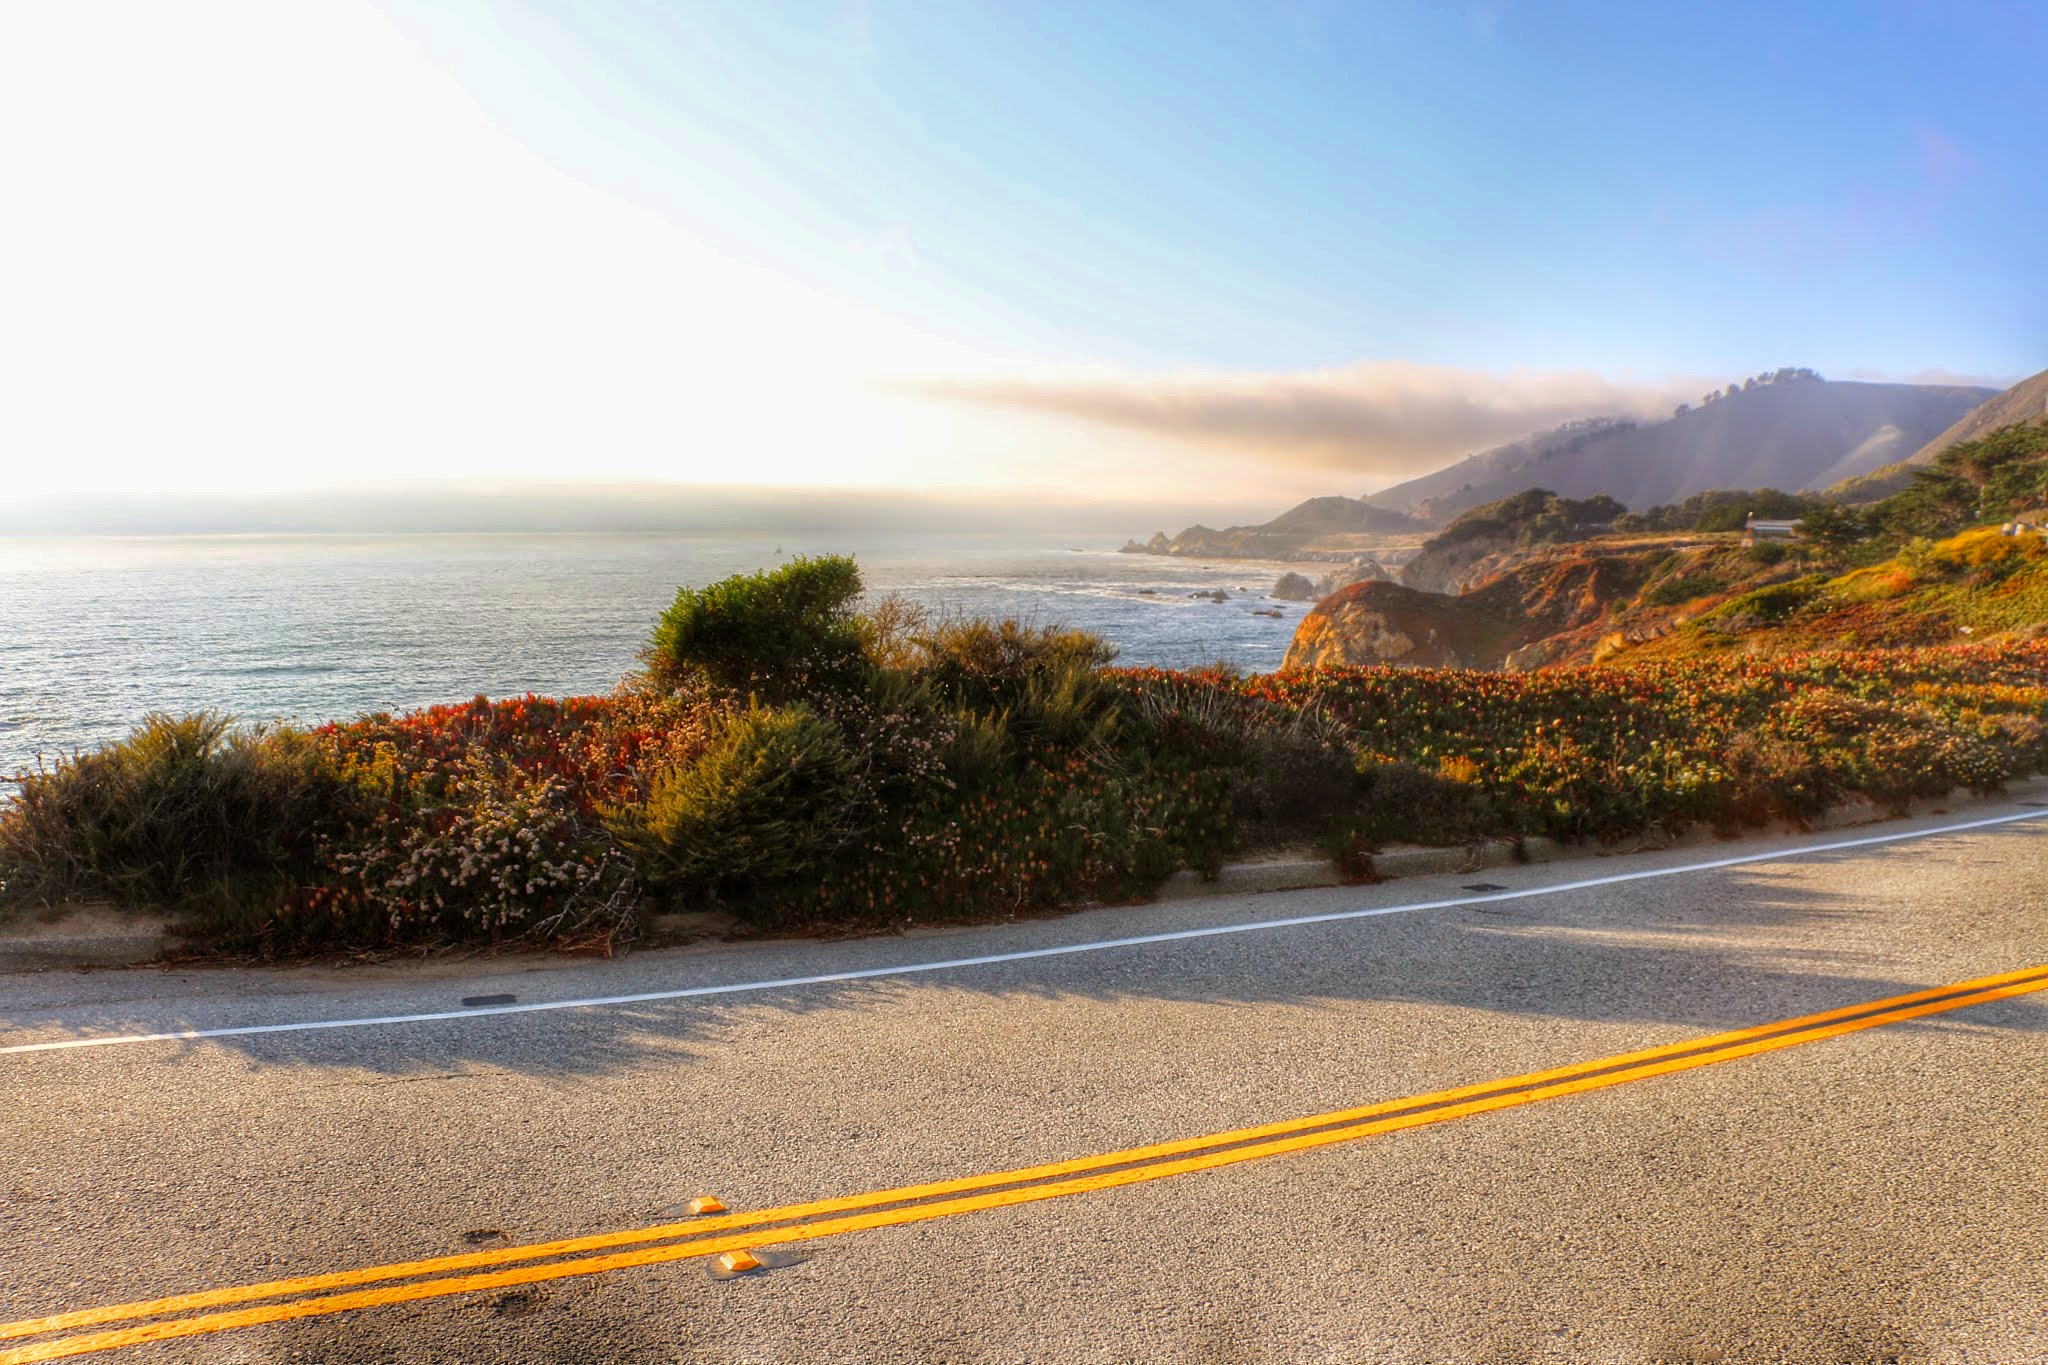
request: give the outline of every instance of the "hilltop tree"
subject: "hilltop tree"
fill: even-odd
[[[1912,484],[1872,508],[1872,518],[1887,535],[1902,539],[1945,536],[1979,521],[2001,521],[2017,512],[2031,510],[2048,500],[2048,422],[2005,427],[1940,452],[1931,468],[1917,469]]]
[[[1654,506],[1641,516],[1646,529],[1662,531],[1686,530],[1707,532],[1740,530],[1751,514],[1769,519],[1795,519],[1805,516],[1821,504],[1817,497],[1769,488],[1749,490],[1712,490],[1691,495],[1679,504]]]
[[[1626,511],[1624,504],[1603,493],[1584,499],[1564,498],[1546,489],[1532,488],[1460,514],[1436,540],[1440,542],[1454,543],[1487,537],[1511,537],[1520,547],[1582,538],[1610,528]]]
[[[1800,520],[1799,527],[1802,535],[1826,545],[1838,547],[1855,543],[1867,538],[1873,529],[1869,518],[1855,508],[1836,504],[1823,504],[1806,513]]]

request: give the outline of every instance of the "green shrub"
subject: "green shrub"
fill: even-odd
[[[1827,580],[1824,575],[1809,575],[1792,581],[1768,585],[1732,599],[1699,618],[1700,624],[1724,631],[1738,632],[1784,621],[1816,598]]]
[[[1642,595],[1643,604],[1653,607],[1674,606],[1709,594],[1719,589],[1722,585],[1718,577],[1710,572],[1670,577],[1651,585]]]
[[[1114,771],[1098,756],[1069,752],[1003,764],[983,791],[970,792],[933,788],[916,804],[887,811],[886,818],[762,912],[765,922],[897,925],[1044,911],[1086,900],[1125,901],[1146,894],[1182,865],[1208,871],[1220,865],[1232,839],[1230,808],[1220,773]]]
[[[1006,714],[1008,730],[1016,739],[1044,750],[1092,751],[1114,746],[1121,718],[1120,697],[1096,669],[1073,662],[1041,669],[1025,679],[1020,693]]]
[[[774,570],[731,577],[701,589],[682,588],[657,625],[647,657],[651,677],[668,684],[696,672],[726,690],[791,700],[813,690],[842,691],[858,683],[864,669],[861,625],[852,608],[863,587],[855,562],[847,556],[798,557]]]
[[[1321,836],[1352,813],[1358,788],[1348,733],[1322,706],[1280,706],[1250,695],[1236,674],[1216,669],[1180,674],[1148,674],[1126,679],[1134,725],[1126,747],[1152,764],[1219,773],[1228,785],[1236,844],[1273,845]]]
[[[660,891],[744,897],[804,875],[852,836],[860,789],[852,753],[839,726],[802,704],[775,709],[756,707],[738,715],[695,763],[675,769],[656,783],[643,805],[609,811],[612,831],[636,857],[646,884]]]
[[[1730,739],[1720,759],[1727,780],[1712,815],[1717,828],[1731,834],[1746,826],[1760,826],[1780,817],[1806,826],[1841,799],[1842,791],[1830,771],[1803,745],[1770,735],[1738,734]]]
[[[1043,686],[1103,667],[1115,659],[1116,649],[1094,633],[1053,625],[1031,626],[1012,619],[953,618],[934,623],[916,636],[915,670],[943,695],[972,704],[1000,704],[1013,701],[1033,683]]]
[[[1835,504],[1825,504],[1807,513],[1800,523],[1801,535],[1827,546],[1845,546],[1867,539],[1874,529],[1870,518],[1854,507]]]
[[[101,899],[118,905],[188,908],[208,900],[217,908],[274,892],[312,860],[316,838],[344,818],[356,799],[352,788],[332,777],[301,734],[237,731],[228,717],[206,712],[179,717],[154,712],[124,740],[59,760],[53,767],[22,776],[14,801],[0,808],[0,894],[19,904]]]
[[[1230,794],[1238,841],[1255,846],[1274,846],[1297,840],[1322,838],[1355,814],[1361,783],[1348,749],[1305,727],[1277,728],[1254,747],[1245,764],[1231,771]]]
[[[1008,768],[1011,745],[1006,714],[986,714],[962,710],[950,716],[938,749],[938,760],[943,771],[957,792],[964,796],[984,791],[994,785]]]
[[[1495,815],[1483,790],[1468,780],[1429,771],[1412,763],[1364,756],[1357,764],[1361,790],[1357,815],[1349,824],[1350,832],[1370,843],[1407,842],[1430,845],[1449,845],[1469,842],[1502,832],[1502,823]]]

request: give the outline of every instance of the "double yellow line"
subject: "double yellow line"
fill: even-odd
[[[0,1365],[24,1365],[146,1343],[387,1305],[510,1287],[803,1241],[1114,1188],[1348,1141],[1605,1088],[2048,988],[2048,964],[1647,1050],[1329,1113],[1032,1167],[591,1236],[218,1289],[0,1324],[0,1341],[100,1327],[0,1351]]]

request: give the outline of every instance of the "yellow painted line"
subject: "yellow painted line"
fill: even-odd
[[[866,1207],[872,1211],[725,1236],[702,1237],[638,1250],[277,1303],[35,1343],[0,1353],[0,1365],[21,1365],[151,1342],[276,1322],[716,1255],[724,1251],[790,1243],[1119,1187],[1338,1143],[1604,1088],[2047,989],[2048,965],[2016,971],[1632,1053],[1333,1113],[1030,1168],[629,1232],[233,1288],[0,1325],[0,1336],[14,1337],[258,1298],[542,1256]],[[1288,1135],[1173,1160],[1127,1163],[1276,1134]],[[971,1196],[880,1210],[873,1205],[978,1188]],[[1018,1181],[1089,1170],[1097,1174],[1018,1187]]]
[[[1814,1026],[1851,1015],[2009,983],[2048,970],[2043,965],[1601,1059],[1580,1062],[1507,1080],[1495,1080],[1328,1113],[1035,1166],[740,1213],[547,1242],[260,1283],[59,1314],[0,1325],[0,1340],[258,1300],[588,1252],[962,1193],[1080,1173],[1307,1130],[1491,1092],[1503,1086],[1547,1082],[1784,1031]]]

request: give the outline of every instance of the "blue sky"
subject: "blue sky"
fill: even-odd
[[[2039,6],[1936,4],[1669,5],[764,3],[661,5],[604,0],[580,5],[396,5],[402,23],[522,138],[562,165],[691,223],[730,251],[786,269],[977,344],[1048,359],[1288,370],[1384,356],[1444,365],[1738,373],[1781,363],[1905,375],[1932,368],[2011,377],[2041,368],[2048,341],[2048,274],[2032,259],[2048,219],[2039,74],[2048,55],[2048,13]]]
[[[655,3],[651,0],[70,0],[0,12],[0,297],[0,363],[16,382],[0,440],[28,456],[0,499],[78,490],[262,490],[435,481],[621,480],[1149,499],[1167,487],[1223,505],[1374,488],[1574,416],[1667,413],[1673,401],[1765,368],[1811,366],[1834,378],[1954,375],[2005,382],[2048,366],[2044,69],[2048,14],[2039,4],[1568,5],[1264,3]]]

